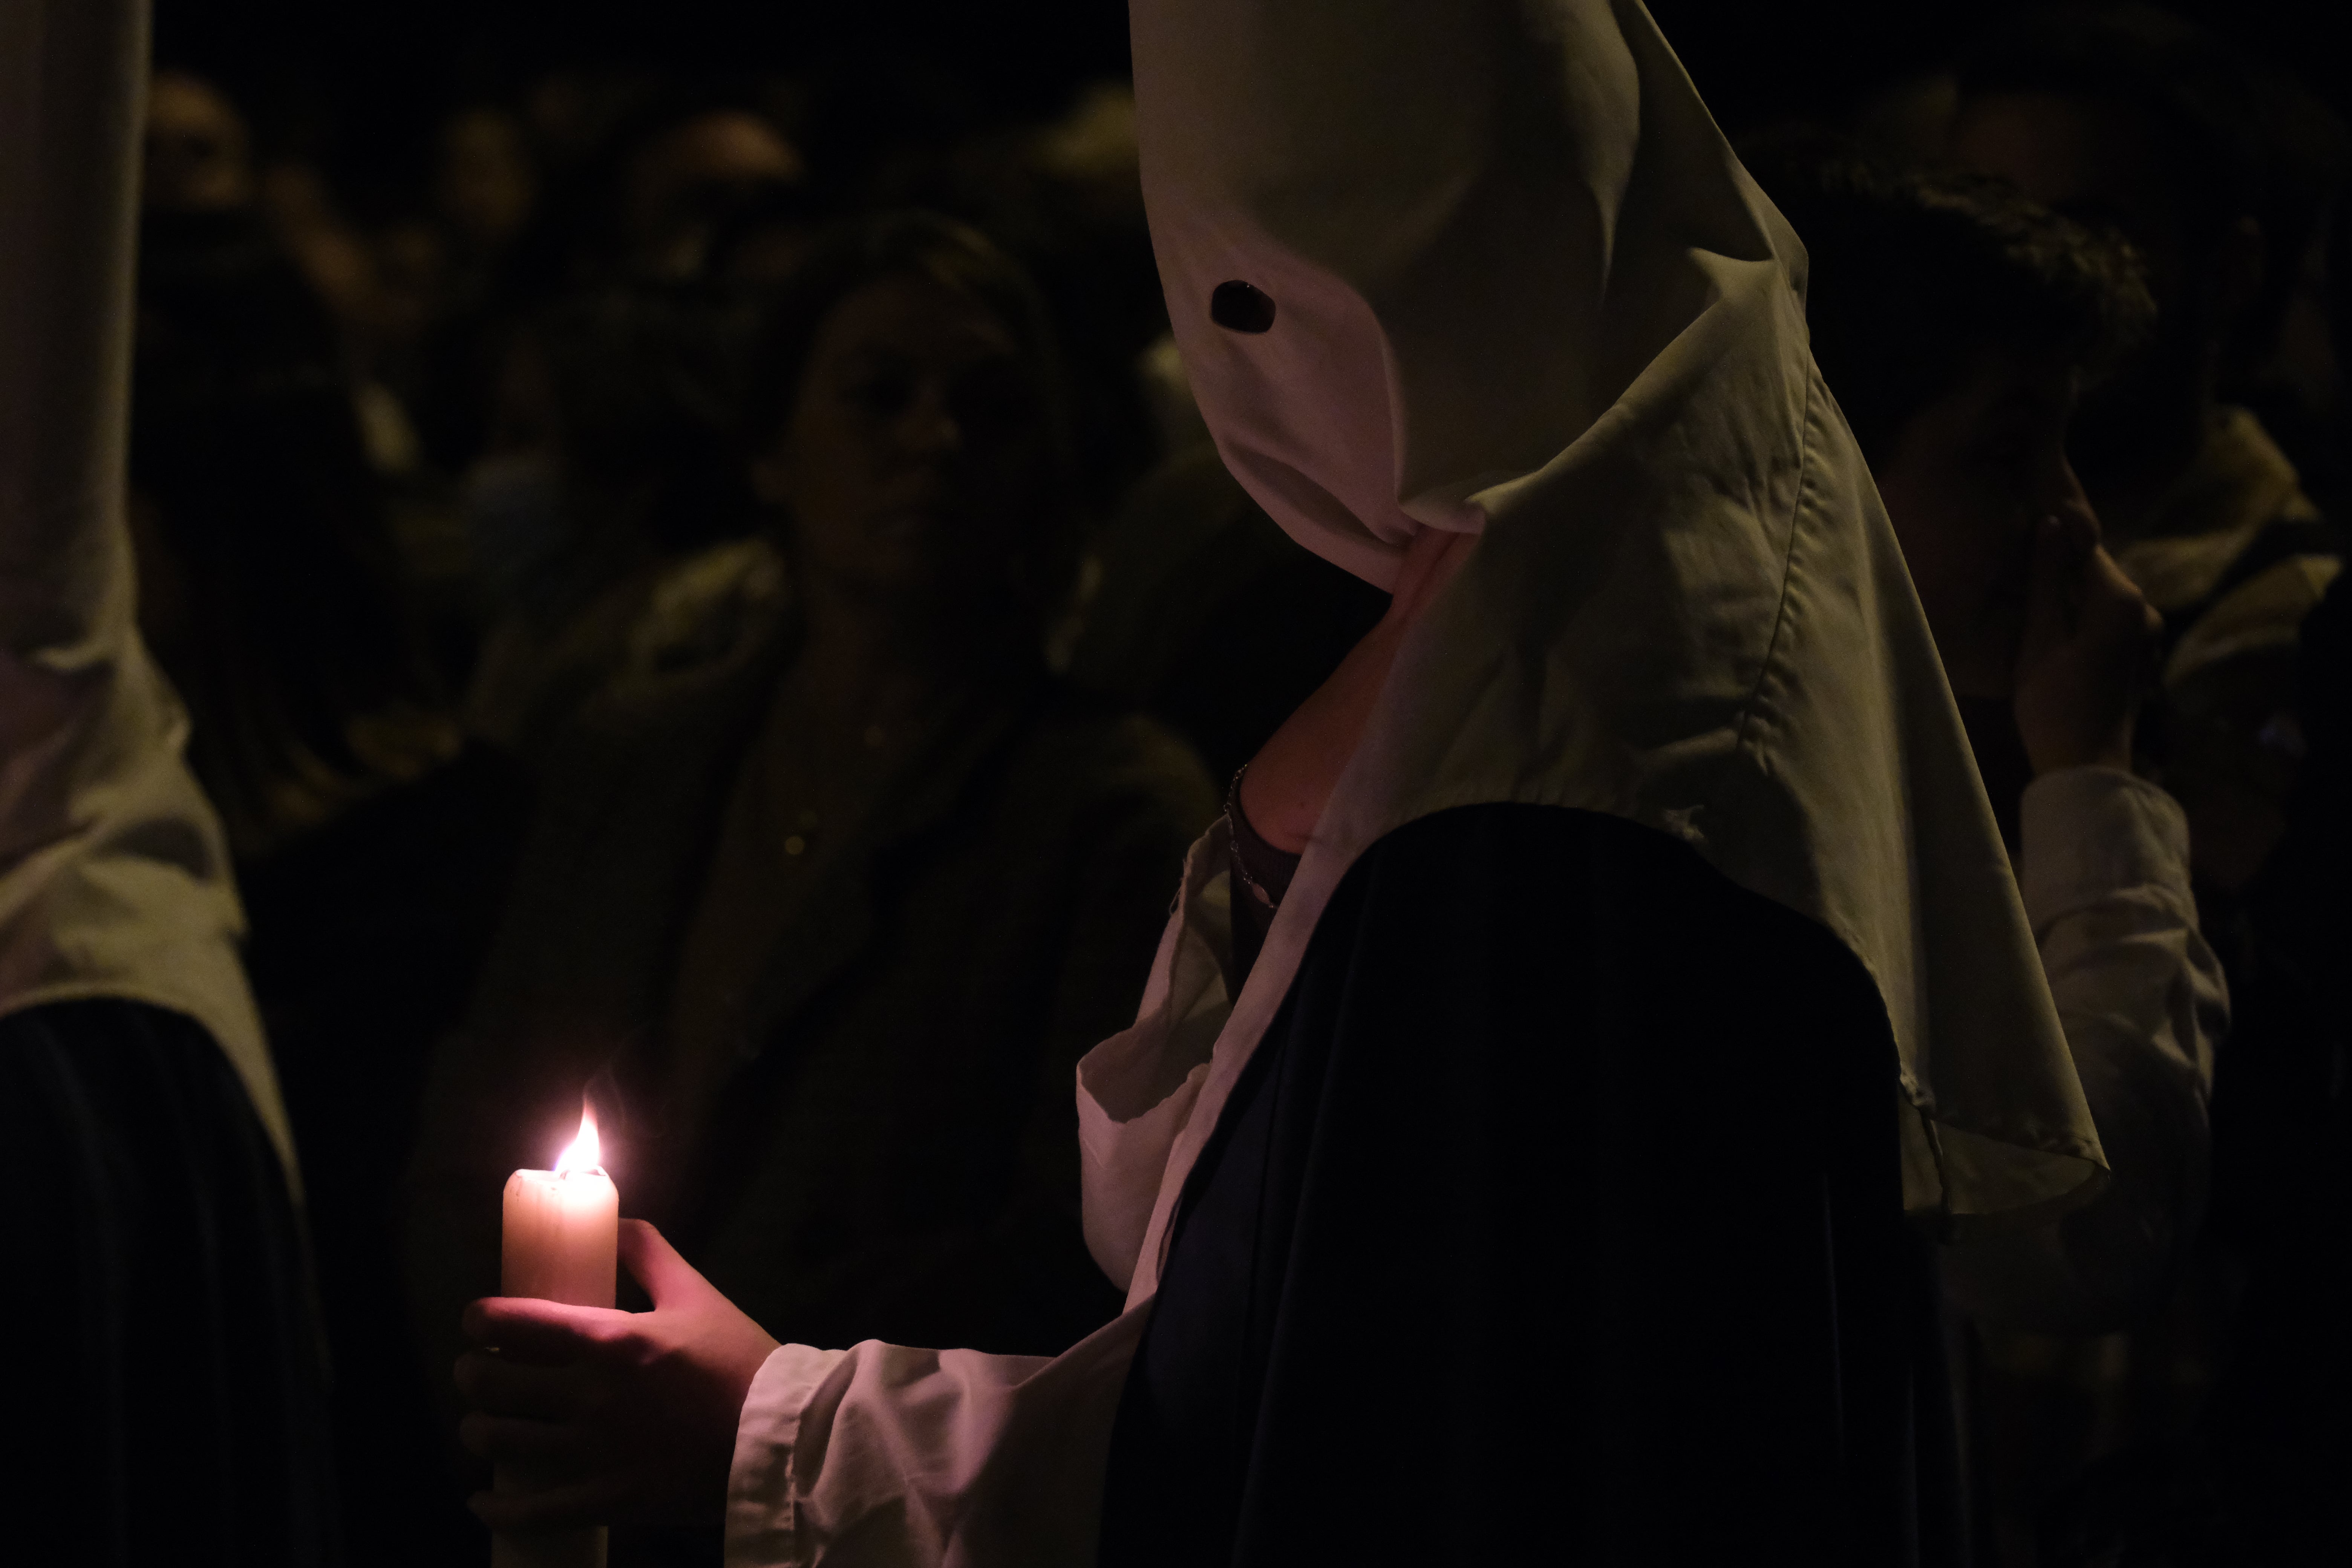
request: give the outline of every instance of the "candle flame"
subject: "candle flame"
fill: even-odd
[[[555,1173],[562,1174],[575,1172],[592,1172],[601,1167],[601,1144],[593,1108],[584,1099],[581,1126],[577,1138],[560,1154],[554,1168]]]

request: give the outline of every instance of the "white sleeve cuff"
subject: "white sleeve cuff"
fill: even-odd
[[[804,1345],[784,1344],[771,1353],[755,1376],[743,1403],[730,1475],[726,1510],[724,1562],[727,1568],[783,1568],[799,1563],[792,1459],[802,1415],[816,1391],[849,1354],[845,1351],[821,1351]]]
[[[2176,801],[2156,785],[2121,769],[2088,766],[2053,771],[2034,780],[2023,794],[2021,810],[2020,886],[2025,910],[2037,934],[2056,918],[2127,889],[2158,892],[2189,912],[2195,908],[2189,884],[2188,826]]]

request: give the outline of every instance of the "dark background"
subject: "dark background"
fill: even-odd
[[[852,140],[877,123],[960,132],[1043,117],[1063,108],[1078,83],[1127,72],[1126,11],[1119,0],[157,0],[158,58],[215,77],[256,113],[266,147],[319,157],[354,201],[391,200],[420,180],[434,117],[467,100],[509,99],[551,68],[582,65],[743,76],[779,74],[800,81],[809,96],[811,123],[800,128],[821,166],[827,139]],[[1659,0],[1652,8],[1719,118],[1734,132],[1780,116],[1837,117],[1867,87],[1936,66],[1982,27],[2031,5],[2023,0],[1960,5],[1948,0]],[[2302,0],[2191,1],[2174,6],[2302,74],[2341,112],[2352,110],[2352,92],[2332,37],[2340,7]]]

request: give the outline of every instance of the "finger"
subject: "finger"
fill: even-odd
[[[456,1384],[470,1405],[489,1415],[562,1421],[576,1418],[587,1406],[591,1395],[577,1371],[521,1363],[481,1351],[460,1356],[456,1366]]]
[[[2067,475],[2069,492],[2056,506],[2056,514],[2072,537],[2080,542],[2084,551],[2097,547],[2103,541],[2103,530],[2096,514],[2070,468]]]
[[[476,1300],[467,1307],[461,1323],[466,1336],[475,1343],[494,1347],[517,1359],[552,1364],[581,1359],[630,1332],[632,1314],[607,1309],[578,1307],[528,1298],[490,1297]]]
[[[491,1531],[501,1532],[581,1526],[609,1522],[612,1512],[610,1487],[602,1481],[583,1480],[551,1488],[517,1491],[484,1490],[468,1499],[468,1507]]]
[[[2023,630],[2020,644],[2020,668],[2033,668],[2052,649],[2066,642],[2072,635],[2071,590],[2075,574],[2074,551],[2063,523],[2057,517],[2046,517],[2038,524],[2032,543]]]
[[[2085,508],[2067,508],[2058,514],[2063,535],[2074,558],[2079,560],[2101,546],[2101,531],[2095,516]]]
[[[2091,569],[2102,591],[2135,605],[2145,603],[2143,592],[2109,552],[2101,547],[2093,552]]]
[[[2147,637],[2150,609],[2141,591],[2105,550],[2095,550],[2084,573],[2086,618],[2094,634],[2100,641],[2137,642]]]
[[[622,1220],[618,1242],[621,1260],[647,1293],[656,1310],[684,1306],[698,1299],[718,1294],[714,1288],[681,1257],[652,1224],[640,1220]]]
[[[519,1465],[563,1474],[575,1469],[581,1462],[583,1449],[579,1428],[557,1423],[517,1419],[472,1412],[462,1417],[457,1429],[461,1445],[470,1453],[498,1464]]]

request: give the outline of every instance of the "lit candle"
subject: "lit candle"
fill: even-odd
[[[501,1290],[503,1294],[610,1310],[615,1305],[618,1205],[616,1188],[601,1166],[601,1146],[593,1111],[584,1102],[580,1133],[550,1171],[519,1170],[511,1173],[504,1192]],[[602,1568],[606,1556],[606,1532],[600,1527],[494,1536],[492,1568]],[[507,1467],[500,1467],[493,1485],[499,1490],[513,1489]]]
[[[617,1193],[601,1164],[601,1144],[592,1109],[583,1104],[579,1137],[560,1155],[553,1171],[517,1170],[505,1187],[501,1288],[504,1295],[609,1309],[616,1302]]]

